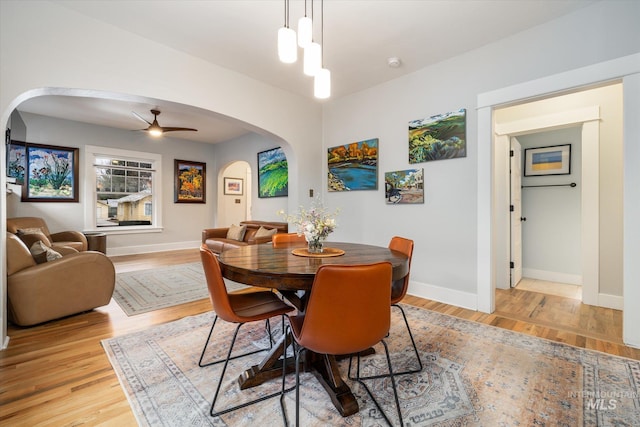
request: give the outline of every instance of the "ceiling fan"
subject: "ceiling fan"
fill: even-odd
[[[154,109],[149,110],[154,116],[153,122],[149,122],[140,115],[134,111],[132,111],[133,115],[135,116],[149,125],[148,128],[141,130],[148,132],[153,136],[159,136],[166,132],[179,131],[196,131],[198,130],[193,128],[177,127],[164,127],[160,126],[157,120],[157,115],[161,114],[160,110]]]

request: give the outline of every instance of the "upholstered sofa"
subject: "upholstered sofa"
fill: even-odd
[[[50,232],[44,219],[37,217],[18,217],[7,219],[7,231],[17,235],[24,234],[25,230],[32,231],[38,229],[42,232],[49,241],[53,248],[64,246],[73,248],[80,252],[88,249],[87,240],[83,233],[76,231],[65,231],[54,233]]]
[[[232,225],[232,227],[204,229],[202,232],[202,243],[206,244],[213,253],[219,254],[226,250],[248,245],[259,244],[271,242],[271,238],[273,234],[288,232],[288,223],[284,222],[256,221],[252,220],[250,221],[244,221],[240,222],[239,226]],[[239,236],[232,236],[233,231],[237,231],[237,227],[245,227],[244,233]],[[231,237],[240,237],[239,240]]]
[[[100,252],[88,251],[79,252],[70,247],[59,246],[54,249],[63,256],[49,261],[37,263],[26,244],[16,234],[6,233],[7,237],[6,249],[7,263],[7,298],[8,318],[12,323],[22,326],[29,326],[89,310],[109,303],[115,287],[115,269],[110,259]]]

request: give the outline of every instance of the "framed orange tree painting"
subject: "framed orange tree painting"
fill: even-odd
[[[175,168],[175,180],[174,203],[206,203],[206,163],[192,161],[180,160],[174,160]]]

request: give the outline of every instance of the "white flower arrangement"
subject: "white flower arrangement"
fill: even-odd
[[[321,247],[322,242],[327,238],[329,234],[333,232],[337,225],[335,217],[339,214],[339,208],[332,212],[328,212],[319,199],[315,199],[310,208],[306,209],[300,205],[297,215],[286,215],[282,209],[279,213],[288,222],[297,226],[297,235],[304,235],[307,241],[310,245],[314,244]]]

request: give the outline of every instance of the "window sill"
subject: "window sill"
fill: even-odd
[[[102,227],[88,230],[84,230],[84,232],[90,233],[94,232],[105,233],[109,235],[119,235],[136,234],[155,233],[159,233],[163,231],[163,227],[153,226],[152,227],[146,226],[128,226],[124,227]]]

